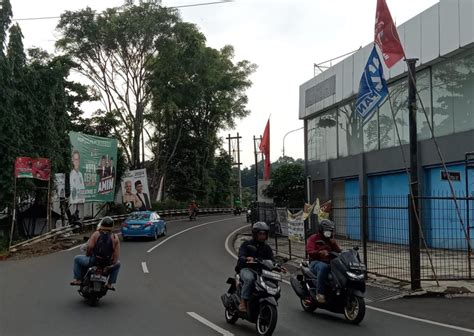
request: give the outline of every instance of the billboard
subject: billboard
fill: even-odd
[[[146,169],[137,169],[139,170],[128,171],[124,173],[121,184],[122,188],[122,202],[130,211],[139,210],[143,211],[147,210],[151,210],[151,200],[148,187],[148,183]]]
[[[114,200],[117,148],[117,141],[116,139],[93,136],[75,132],[70,132],[69,135],[72,148],[71,153],[71,157],[72,169],[69,176],[70,186],[70,204],[76,204],[88,202],[109,202]]]
[[[32,178],[46,181],[50,180],[51,166],[49,159],[43,158],[18,157],[17,157],[15,161],[15,178]]]

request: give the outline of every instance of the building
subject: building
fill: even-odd
[[[299,118],[304,120],[306,173],[311,181],[312,198],[340,200],[338,208],[345,212],[340,216],[345,223],[339,223],[339,230],[357,240],[359,221],[355,225],[350,219],[359,220],[361,196],[367,195],[369,206],[385,199],[400,203],[400,207],[407,207],[409,190],[407,168],[409,164],[409,135],[407,97],[407,65],[402,60],[389,70],[385,68],[384,73],[388,83],[396,123],[393,122],[392,111],[388,100],[380,107],[372,119],[364,126],[353,111],[362,72],[372,48],[370,44],[300,86]],[[417,58],[417,88],[419,92],[417,120],[420,192],[431,199],[423,199],[423,228],[430,247],[466,248],[466,240],[452,201],[442,203],[446,211],[442,216],[436,215],[439,201],[435,196],[450,196],[450,188],[428,126],[428,122],[432,125],[444,160],[447,164],[455,191],[459,197],[465,196],[466,190],[465,153],[474,151],[474,2],[470,0],[442,0],[397,28],[407,58]],[[368,209],[369,239],[401,244],[408,244],[408,214],[398,215],[396,225],[384,207]],[[466,204],[470,200],[460,200],[463,220],[474,215],[472,200],[470,214],[466,210]],[[468,172],[469,182],[468,193],[474,193],[474,169]],[[403,146],[399,146],[396,128],[399,133]],[[401,148],[405,152],[406,165],[404,161]],[[383,218],[388,219],[392,223],[383,223]],[[447,239],[448,232],[452,239]]]

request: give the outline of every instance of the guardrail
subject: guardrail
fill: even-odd
[[[198,213],[199,215],[206,214],[228,213],[232,213],[233,208],[199,208]],[[188,215],[188,209],[173,209],[169,210],[162,210],[156,212],[161,216],[166,217],[171,216]],[[82,222],[83,226],[89,226],[94,225],[99,223],[100,219],[89,219]],[[120,215],[110,216],[115,220],[123,220],[130,215],[128,214]]]

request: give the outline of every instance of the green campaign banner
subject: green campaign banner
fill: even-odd
[[[71,157],[72,169],[69,176],[70,186],[70,204],[76,204],[88,202],[108,202],[114,200],[116,164],[117,152],[117,139],[92,136],[76,132],[70,132],[69,134],[71,145]]]

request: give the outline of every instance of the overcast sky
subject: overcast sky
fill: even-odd
[[[274,161],[282,154],[283,138],[287,132],[303,126],[303,122],[298,119],[298,105],[299,85],[313,77],[313,64],[347,53],[371,42],[373,35],[376,0],[236,0],[233,2],[207,6],[183,8],[181,13],[184,20],[197,24],[207,38],[209,47],[220,48],[227,44],[234,45],[236,53],[236,61],[246,59],[258,65],[257,71],[251,78],[253,85],[248,92],[251,115],[243,120],[239,121],[236,129],[223,132],[221,136],[226,137],[228,133],[235,135],[238,131],[242,137],[241,148],[241,159],[245,167],[254,163],[252,137],[262,135],[267,120],[271,113],[271,156]],[[66,10],[74,10],[89,7],[98,10],[122,5],[124,0],[11,0],[15,18],[24,18],[48,16],[57,16]],[[47,20],[20,21],[26,49],[34,46],[44,48],[50,52],[54,52],[54,42],[59,37],[55,29],[58,20]],[[438,0],[386,0],[397,26],[440,1]],[[287,135],[285,143],[285,154],[297,158],[304,158],[303,130]],[[167,0],[163,0],[162,4],[166,6],[175,6],[214,1]]]

